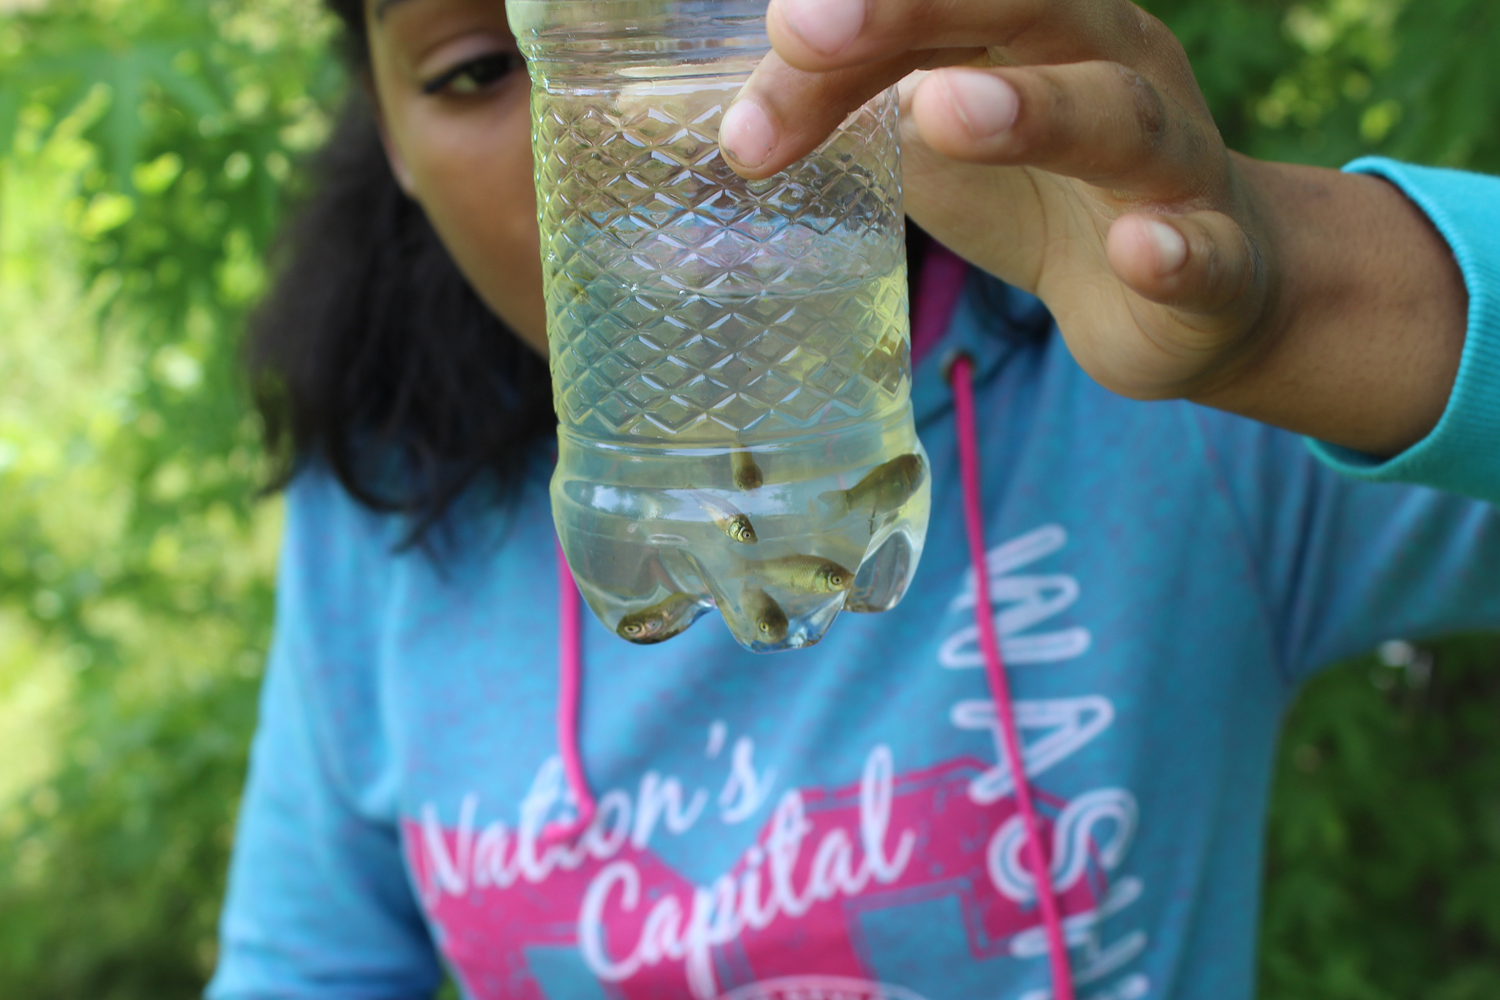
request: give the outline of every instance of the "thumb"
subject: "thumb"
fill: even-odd
[[[1106,252],[1111,268],[1124,284],[1144,298],[1185,314],[1211,317],[1230,309],[1255,316],[1266,293],[1266,269],[1260,253],[1240,225],[1222,212],[1204,211],[1177,216],[1133,212],[1114,220],[1106,238]]]
[[[875,64],[814,73],[789,66],[775,50],[765,55],[723,117],[719,142],[729,164],[737,172],[751,180],[771,176],[816,149],[852,112],[908,74],[928,55],[907,53]]]

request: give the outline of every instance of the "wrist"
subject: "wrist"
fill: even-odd
[[[1216,388],[1195,400],[1371,455],[1394,455],[1422,439],[1442,416],[1462,355],[1468,296],[1450,249],[1425,215],[1395,187],[1378,178],[1236,157],[1268,275],[1267,304],[1248,329],[1244,358]]]

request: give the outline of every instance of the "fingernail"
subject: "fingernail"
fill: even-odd
[[[975,139],[995,137],[1014,126],[1019,110],[1019,98],[1013,87],[1002,79],[986,72],[950,69],[942,74],[958,115]]]
[[[777,136],[775,128],[769,117],[762,107],[751,99],[740,99],[733,104],[725,114],[721,123],[721,144],[725,152],[742,165],[749,168],[758,167],[768,159],[776,144]]]
[[[864,23],[866,13],[864,0],[779,0],[782,15],[786,23],[809,47],[825,55],[834,55],[849,45],[859,33]]]
[[[1185,262],[1188,248],[1184,237],[1173,227],[1158,220],[1148,219],[1145,223],[1155,251],[1157,275],[1164,277],[1173,274],[1181,268]]]

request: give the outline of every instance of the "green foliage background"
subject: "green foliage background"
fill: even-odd
[[[35,1000],[176,1000],[196,995],[214,961],[214,926],[269,624],[279,505],[253,499],[263,470],[236,365],[237,330],[266,280],[262,261],[305,154],[320,142],[344,82],[326,50],[330,29],[312,0],[0,0],[0,959],[0,995]],[[1500,995],[1500,645],[1474,637],[1419,649],[1392,643],[1377,657],[1333,669],[1310,686],[1287,727],[1272,813],[1260,991],[1267,1000],[1476,1000]],[[1334,165],[1367,151],[1500,173],[1500,0],[1154,0],[1148,5],[1182,37],[1228,142],[1250,154]]]

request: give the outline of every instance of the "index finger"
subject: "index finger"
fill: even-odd
[[[814,72],[883,62],[902,52],[1003,47],[1018,62],[1026,64],[1108,60],[1135,67],[1136,59],[1150,50],[1159,22],[1126,0],[853,0],[769,0],[766,28],[774,49],[790,66]]]
[[[1146,62],[1163,25],[1126,0],[926,0],[770,0],[766,25],[773,46],[726,114],[721,127],[721,147],[734,170],[752,179],[770,176],[815,149],[852,111],[914,70],[964,63],[992,48],[1005,48],[1007,57],[1019,63],[1062,63],[1104,59],[1130,65]]]
[[[719,143],[728,163],[740,174],[752,180],[771,176],[818,147],[853,111],[909,74],[929,58],[928,53],[906,53],[870,66],[815,73],[791,67],[774,51],[765,56],[722,120]]]

